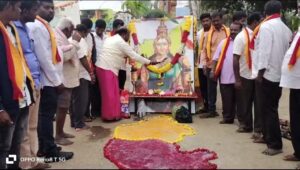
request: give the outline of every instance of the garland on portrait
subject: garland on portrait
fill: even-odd
[[[181,47],[180,52],[177,52],[173,58],[172,61],[165,64],[161,67],[158,67],[154,65],[149,65],[148,64],[147,69],[154,73],[159,74],[165,73],[169,71],[175,64],[177,64],[180,58],[183,54],[184,48],[189,36],[192,23],[192,18],[191,16],[187,16],[186,18],[185,16],[185,23],[183,26],[183,33],[181,39]],[[137,31],[135,26],[135,22],[134,20],[130,20],[132,21],[128,24],[128,28],[131,34],[132,39],[135,46],[137,46],[139,45],[139,41],[137,35]]]

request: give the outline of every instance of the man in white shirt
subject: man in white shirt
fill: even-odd
[[[91,34],[93,39],[94,44],[92,54],[92,63],[94,68],[95,68],[95,65],[97,57],[101,54],[102,50],[102,47],[104,42],[107,37],[107,35],[105,35],[106,23],[103,19],[98,19],[95,24],[95,29],[96,27],[95,33]],[[90,110],[88,110],[92,118],[99,117],[101,113],[101,98],[97,77],[96,80],[94,84],[91,84],[90,89]],[[94,72],[96,75],[95,71],[95,69]]]
[[[119,71],[118,77],[120,90],[123,90],[125,85],[127,76],[126,73],[126,60],[125,60],[122,66]],[[117,28],[123,27],[125,24],[123,20],[119,19],[115,19],[113,22],[113,29],[111,33],[111,36],[114,36],[116,31],[119,29]]]
[[[211,26],[211,17],[209,13],[205,13],[200,16],[200,20],[203,27],[197,34],[198,46],[199,50],[198,51],[198,59],[196,64],[198,65],[198,70],[200,86],[201,95],[204,107],[198,111],[199,114],[206,113],[208,110],[208,105],[207,86],[207,78],[203,70],[203,62],[205,62],[200,60],[205,58],[203,56],[204,54],[204,50],[203,50],[206,43],[204,41],[205,37],[206,37],[209,30]]]
[[[73,127],[78,131],[82,129],[85,129],[90,128],[85,124],[84,120],[84,116],[85,114],[89,109],[89,87],[90,83],[95,81],[95,76],[93,71],[90,66],[90,62],[88,61],[88,57],[90,53],[89,50],[88,44],[85,38],[86,38],[88,34],[88,30],[86,26],[82,24],[80,24],[76,26],[76,30],[80,34],[82,38],[79,43],[80,49],[77,53],[77,56],[80,61],[79,68],[79,86],[75,88],[74,88],[72,96],[72,107],[71,122],[71,126]]]
[[[55,34],[57,42],[58,48],[60,48],[62,52],[63,62],[63,75],[64,77],[63,82],[64,88],[58,97],[58,104],[56,118],[56,131],[55,142],[60,145],[69,145],[74,143],[66,138],[74,138],[74,136],[70,134],[64,132],[63,128],[65,123],[65,119],[71,103],[71,99],[72,91],[75,87],[79,86],[79,61],[77,57],[77,51],[80,49],[79,44],[81,37],[77,32],[73,32],[74,26],[71,20],[67,18],[61,18],[55,30]],[[72,36],[71,40],[67,39]]]
[[[93,22],[92,20],[88,18],[85,18],[81,20],[81,24],[83,24],[87,29],[87,33],[88,33],[85,39],[88,46],[88,50],[89,54],[87,57],[88,57],[89,62],[92,66],[92,69],[96,61],[97,55],[96,47],[97,49],[96,43],[96,39],[95,35],[91,32],[91,30],[93,26]],[[96,116],[100,114],[100,107],[99,103],[97,99],[101,96],[99,96],[99,90],[98,92],[96,88],[95,90],[96,85],[94,84],[89,84],[89,90],[90,94],[89,97],[90,97],[88,101],[89,105],[88,109],[86,110],[85,117],[86,117],[85,121],[88,122],[92,121]],[[98,30],[96,26],[96,31]],[[93,70],[95,74],[95,70]]]
[[[28,23],[27,25],[31,33],[34,43],[34,49],[41,66],[41,82],[42,88],[41,92],[40,105],[38,126],[38,130],[39,146],[38,156],[45,156],[45,162],[60,161],[54,158],[59,157],[67,160],[73,157],[73,152],[62,152],[60,148],[55,144],[53,134],[53,122],[54,116],[56,112],[58,99],[58,92],[62,90],[64,87],[62,83],[63,81],[62,66],[63,62],[59,62],[61,54],[59,50],[55,52],[59,54],[55,56],[56,63],[53,56],[52,46],[56,44],[55,43],[54,30],[50,27],[49,23],[54,17],[54,5],[53,0],[40,0],[40,5],[37,13],[40,18],[36,19],[34,23]]]
[[[104,34],[106,27],[106,22],[104,20],[100,19],[98,20],[97,20],[95,24],[96,30],[95,34],[94,32],[95,39],[96,51],[97,56],[99,56],[102,50],[102,47],[104,42],[107,37],[107,36],[108,35]]]
[[[300,123],[299,125],[300,119],[300,79],[300,47],[299,49],[300,43],[300,26],[298,32],[296,35],[291,45],[284,58],[282,68],[282,73],[280,85],[282,87],[291,89],[290,90],[290,99],[289,104],[290,104],[289,108],[290,112],[290,123],[292,142],[294,150],[294,153],[290,155],[285,156],[284,160],[289,161],[300,161]]]
[[[280,1],[276,0],[270,0],[265,5],[265,13],[269,19],[262,23],[260,27],[259,31],[255,40],[253,58],[253,68],[252,72],[258,81],[262,83],[262,93],[263,99],[262,108],[263,131],[264,139],[267,144],[267,149],[263,151],[263,154],[268,155],[274,155],[278,154],[282,152],[282,141],[280,128],[279,121],[278,108],[280,97],[281,97],[282,89],[279,85],[281,74],[281,67],[284,56],[289,46],[290,41],[292,36],[292,32],[290,30],[282,21],[280,17],[280,14],[282,6]]]
[[[252,77],[251,69],[252,65],[251,60],[251,54],[249,46],[250,45],[250,41],[253,35],[253,31],[260,22],[262,16],[258,13],[251,13],[248,18],[248,26],[244,27],[242,31],[238,34],[234,41],[234,46],[233,50],[234,56],[234,60],[233,64],[236,82],[235,85],[237,97],[237,115],[239,122],[239,129],[236,131],[240,133],[247,132],[252,132],[253,128],[253,123],[252,108],[254,104],[254,127],[255,137],[262,132],[261,125],[261,112],[258,112],[256,100],[255,95],[255,81]]]
[[[96,66],[97,76],[99,83],[99,87],[101,91],[102,109],[101,116],[103,120],[109,120],[109,121],[121,119],[122,115],[121,114],[120,97],[118,81],[118,75],[119,71],[123,66],[128,55],[132,60],[136,60],[144,64],[157,64],[157,62],[152,62],[136,53],[133,49],[128,43],[130,35],[128,29],[124,28],[120,28],[117,32],[117,34],[111,37],[107,38],[103,45],[101,55],[97,59]]]

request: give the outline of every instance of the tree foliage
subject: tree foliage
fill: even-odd
[[[216,0],[202,0],[202,5],[204,10],[205,8],[207,11],[216,10],[222,10],[226,12],[227,13],[233,13],[233,11],[244,10],[247,12],[252,11],[256,11],[263,12],[264,8],[264,4],[269,0],[228,0],[224,1]],[[283,8],[284,10],[291,9],[297,9],[297,0],[279,0],[282,2]]]
[[[125,9],[129,11],[135,18],[139,18],[143,16],[151,10],[152,6],[152,4],[150,0],[142,0],[144,1],[136,0],[125,0],[122,5],[122,9],[124,10]]]
[[[168,15],[166,12],[159,9],[156,9],[152,10],[145,14],[144,17],[146,19],[160,18],[167,17]]]

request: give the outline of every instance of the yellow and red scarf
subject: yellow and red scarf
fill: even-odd
[[[257,35],[262,24],[267,21],[278,18],[280,18],[280,14],[278,13],[276,14],[274,14],[269,16],[262,21],[255,29],[253,33],[253,36],[250,43],[250,48],[252,49],[256,48],[254,47],[256,36],[257,38]]]
[[[29,69],[27,64],[23,55],[23,52],[20,40],[17,30],[13,23],[9,23],[12,28],[15,34],[17,46],[14,45],[11,40],[8,32],[6,28],[2,22],[0,20],[0,29],[5,45],[7,61],[9,76],[10,79],[12,83],[13,93],[13,98],[14,100],[18,100],[23,98],[23,89],[25,85],[26,81],[25,74],[25,72],[27,77],[30,81],[30,84],[33,90],[34,85],[30,70]]]
[[[208,37],[206,45],[207,51],[207,55],[208,59],[211,59],[212,57],[211,51],[212,39],[213,34],[216,29],[214,28],[216,27],[211,26],[211,27],[208,33]],[[229,28],[224,25],[222,26],[225,31],[226,35],[226,38],[229,37],[230,33]]]
[[[250,49],[250,36],[248,31],[247,28],[244,28],[244,31],[246,39],[245,51],[244,51],[245,53],[246,61],[249,69],[251,70],[252,68],[252,59]]]
[[[231,38],[230,36],[226,38],[223,45],[221,53],[216,66],[215,74],[215,78],[219,77],[220,74],[224,63],[224,61],[226,57],[227,50],[229,46]]]
[[[300,47],[299,49],[300,43],[300,38],[299,36],[295,47],[290,60],[288,65],[289,65],[290,70],[294,65],[295,65],[297,61],[300,57]]]
[[[55,34],[52,29],[48,23],[48,22],[41,18],[42,17],[37,16],[36,19],[39,21],[45,26],[49,33],[50,37],[51,44],[52,50],[52,56],[53,64],[57,64],[57,63],[61,62],[61,58],[58,52],[57,45],[56,41]]]
[[[200,36],[199,39],[199,52],[203,49],[204,37],[205,32],[203,28]]]
[[[201,34],[199,38],[199,42],[198,55],[199,56],[200,56],[201,52],[203,50],[204,36],[205,33],[203,28],[201,31]],[[199,57],[198,57],[198,63],[199,65],[201,60],[200,57]]]

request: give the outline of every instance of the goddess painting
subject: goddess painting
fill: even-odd
[[[162,91],[166,94],[173,94],[177,92],[188,92],[190,88],[189,82],[191,78],[191,65],[187,57],[182,56],[177,64],[173,65],[173,66],[170,70],[166,72],[161,74],[157,74],[149,70],[144,66],[141,68],[140,83],[139,91],[137,92],[146,93],[150,90],[154,91],[157,90]],[[159,67],[159,68],[172,61],[173,57],[170,51],[171,45],[171,41],[168,35],[168,30],[166,26],[162,20],[157,30],[157,35],[153,42],[154,54],[148,58],[152,61],[160,62],[161,63],[155,66]]]

